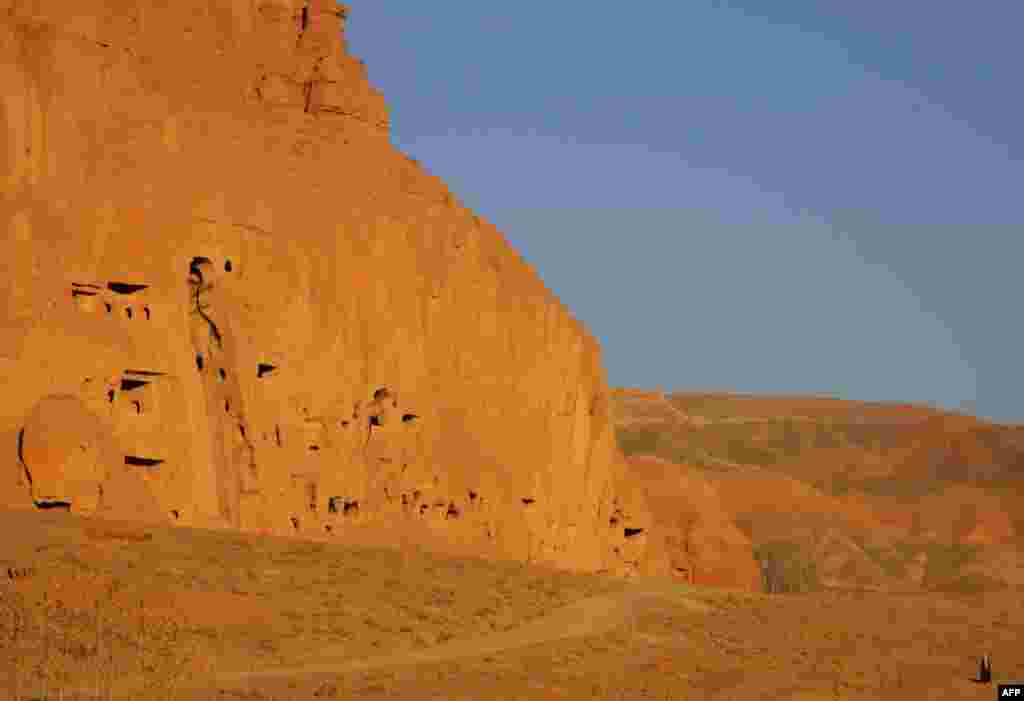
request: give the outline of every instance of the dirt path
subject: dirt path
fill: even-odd
[[[558,640],[601,634],[631,623],[636,615],[647,606],[666,605],[673,601],[696,611],[710,610],[708,604],[684,595],[673,595],[646,587],[632,587],[626,591],[586,598],[560,608],[511,630],[445,643],[426,649],[395,654],[353,659],[343,645],[323,647],[317,656],[305,659],[304,663],[265,667],[259,670],[221,668],[212,676],[178,687],[183,691],[205,691],[215,688],[247,687],[254,683],[315,674],[339,674],[408,665],[443,662],[457,659],[495,654],[500,652]],[[141,678],[122,677],[118,682],[115,694],[118,698],[143,689]]]
[[[212,685],[231,686],[284,677],[313,674],[334,674],[424,663],[436,663],[462,658],[489,655],[508,650],[565,639],[600,634],[631,623],[636,615],[646,607],[675,603],[699,612],[708,611],[710,606],[694,598],[669,594],[645,588],[633,588],[620,593],[590,597],[570,604],[512,630],[442,644],[423,650],[353,660],[341,646],[323,649],[319,655],[300,665],[288,665],[254,671],[222,671],[212,680],[188,688],[207,689]]]

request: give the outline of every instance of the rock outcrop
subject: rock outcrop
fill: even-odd
[[[0,0],[0,207],[2,286],[0,370],[4,392],[0,432],[9,439],[2,467],[3,503],[270,532],[335,538],[357,533],[422,535],[469,552],[621,573],[634,572],[645,557],[650,516],[617,451],[598,343],[567,311],[493,226],[473,214],[438,180],[390,145],[388,108],[344,43],[345,9],[330,0],[184,0],[167,4],[116,0]]]
[[[648,456],[630,458],[630,473],[644,491],[652,516],[652,526],[644,559],[639,565],[641,571],[654,575],[671,575],[691,584],[758,591],[762,589],[761,573],[750,541],[734,522],[734,514],[726,509],[715,486],[684,466]]]
[[[43,508],[64,507],[74,503],[82,510],[96,510],[100,495],[100,485],[105,478],[104,461],[112,457],[109,451],[109,439],[99,418],[85,407],[80,400],[71,395],[57,395],[44,398],[35,405],[26,418],[18,439],[18,456],[23,465],[32,465],[30,489],[34,503]]]

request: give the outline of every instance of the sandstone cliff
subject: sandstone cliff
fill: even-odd
[[[0,0],[0,206],[2,290],[0,360],[3,503],[320,537],[372,534],[385,540],[420,536],[468,552],[629,574],[644,560],[649,516],[640,492],[628,484],[615,439],[598,345],[492,226],[474,215],[438,180],[391,146],[387,107],[343,42],[346,11],[330,0],[80,0]]]

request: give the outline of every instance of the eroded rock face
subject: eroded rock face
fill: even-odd
[[[100,485],[107,474],[102,460],[106,453],[108,436],[99,418],[87,409],[81,401],[72,395],[56,395],[43,398],[30,411],[19,434],[18,455],[29,476],[32,500],[40,508],[58,508],[75,504],[80,511],[95,512],[100,496]]]
[[[344,52],[345,11],[329,0],[188,0],[172,3],[122,2],[0,3],[0,220],[2,247],[0,371],[5,392],[0,430],[25,432],[25,455],[35,500],[67,501],[78,511],[124,509],[183,523],[340,538],[349,532],[426,534],[474,552],[629,574],[644,557],[646,507],[630,490],[614,441],[598,345],[495,229],[463,206],[444,184],[390,146],[388,111],[358,60]],[[111,454],[97,453],[91,438],[94,422],[104,427]]]
[[[761,575],[750,541],[735,524],[732,513],[725,508],[715,486],[681,465],[673,464],[655,457],[632,457],[629,461],[631,473],[646,493],[651,512],[652,526],[649,545],[640,568],[645,574],[670,575],[692,584],[757,591],[762,590]]]

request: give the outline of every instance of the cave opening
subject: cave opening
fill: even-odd
[[[536,502],[534,498],[526,497],[525,497],[520,500],[521,501],[523,505],[531,505]]]
[[[213,262],[208,257],[202,256],[197,256],[192,258],[189,264],[189,269],[190,275],[194,276],[201,281],[202,279],[201,265]]]
[[[642,534],[645,530],[642,528],[624,528],[624,538],[630,538]]]
[[[226,379],[226,372],[224,368],[218,368],[218,377],[221,382],[224,382]]]
[[[95,296],[100,287],[97,285],[86,283],[76,283],[72,282],[72,288],[71,292],[72,298],[80,296]]]
[[[151,311],[149,307],[144,305],[143,310],[145,318],[147,321],[151,319]]]
[[[70,511],[71,507],[71,503],[67,501],[36,501],[35,504],[38,509],[45,510]]]
[[[229,259],[225,259],[224,266],[224,271],[227,272],[232,272],[233,268],[232,261]]]
[[[131,391],[145,386],[151,383],[149,382],[151,381],[125,378],[120,381],[120,387],[121,391]]]
[[[132,455],[126,455],[124,458],[124,464],[130,466],[151,467],[155,467],[165,462],[163,459],[149,458]]]
[[[257,368],[257,378],[262,378],[267,375],[272,373],[277,370],[277,366],[269,363],[258,363]]]
[[[415,421],[420,418],[417,414],[407,413],[402,415],[401,420],[404,423],[410,423]]]
[[[126,317],[130,320],[133,318],[133,312],[132,308],[129,306],[125,308]]]
[[[117,282],[109,282],[107,286],[108,289],[118,294],[132,294],[146,289],[150,286],[146,284],[136,284]]]
[[[204,368],[204,358],[201,353],[197,353],[195,357],[196,366],[199,371],[202,371]]]

